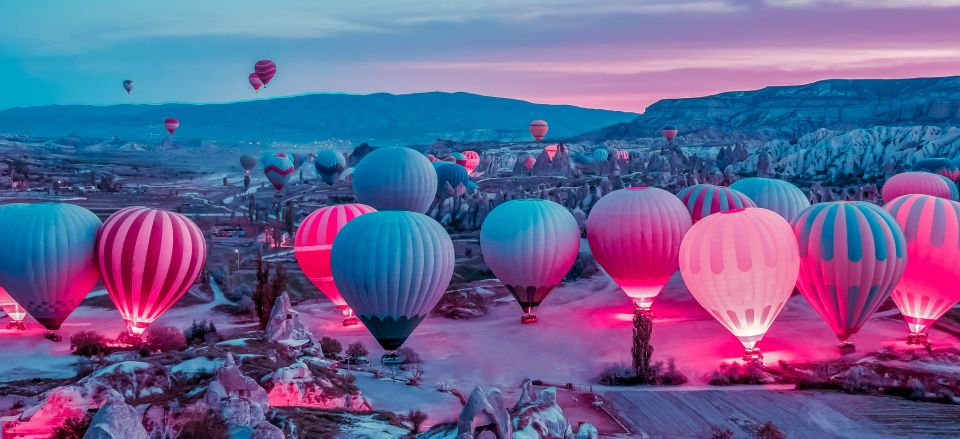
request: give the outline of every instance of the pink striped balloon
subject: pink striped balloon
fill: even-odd
[[[731,210],[706,217],[692,226],[681,243],[679,255],[680,272],[687,287],[698,303],[738,338],[747,350],[744,357],[753,359],[761,357],[757,346],[792,293],[798,277],[800,262],[797,241],[789,224],[776,213],[759,207]]]
[[[311,282],[342,311],[345,317],[344,325],[359,323],[348,306],[334,281],[331,269],[331,250],[335,239],[340,230],[349,222],[359,216],[377,210],[364,204],[354,203],[322,207],[316,210],[306,217],[301,223],[296,232],[294,247],[294,253],[300,267]]]
[[[264,85],[263,83],[257,75],[256,73],[250,73],[248,77],[248,81],[255,91],[256,92]]]
[[[905,236],[892,216],[881,208],[872,203],[843,201],[817,204],[803,211],[792,224],[798,241],[801,259],[799,280],[797,286],[801,293],[836,334],[841,343],[838,347],[842,352],[849,352],[854,346],[847,339],[857,332],[887,298],[900,280],[907,263]]]
[[[264,85],[265,86],[270,82],[276,73],[277,68],[274,62],[267,60],[259,60],[255,65],[254,72]]]
[[[591,210],[587,223],[587,237],[591,251],[597,261],[622,289],[627,296],[633,299],[637,308],[648,312],[654,299],[678,268],[678,254],[681,241],[692,224],[689,213],[677,197],[662,189],[650,187],[633,187],[615,191],[601,198]]]
[[[97,254],[101,273],[106,289],[132,334],[139,335],[165,311],[181,298],[194,283],[204,267],[206,256],[206,244],[203,234],[193,221],[182,215],[164,210],[144,207],[129,207],[117,211],[106,220],[97,239]]]
[[[922,171],[906,172],[894,175],[883,184],[882,189],[882,197],[884,202],[888,203],[892,200],[903,195],[914,194],[921,194],[934,196],[949,199],[951,198],[951,190],[949,185],[936,174]]]
[[[910,330],[910,341],[921,342],[925,339],[927,329],[960,300],[960,212],[960,203],[928,195],[907,195],[891,200],[884,208],[892,215],[905,234],[907,250],[907,265],[903,275],[892,296],[904,317]]]
[[[178,128],[180,124],[178,120],[174,118],[167,118],[164,122],[165,127],[168,132],[172,135]]]
[[[733,209],[756,207],[755,203],[748,197],[740,192],[730,188],[708,184],[698,184],[686,188],[678,192],[677,196],[686,206],[692,218],[692,222],[696,223],[703,218],[712,214]]]
[[[477,152],[473,151],[464,151],[463,155],[465,156],[466,160],[464,166],[468,172],[472,174],[479,164],[480,160],[480,156]]]

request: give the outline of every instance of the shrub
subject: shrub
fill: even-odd
[[[354,342],[349,345],[346,351],[347,357],[355,361],[361,357],[366,357],[369,353],[366,347],[360,342]]]
[[[733,439],[734,432],[729,428],[725,426],[714,426],[711,430],[709,438],[712,439]]]
[[[408,412],[407,417],[411,425],[410,433],[416,434],[420,431],[422,424],[427,420],[428,416],[423,412],[419,410],[412,410]]]
[[[130,334],[127,330],[119,334],[116,340],[118,344],[125,345],[133,347],[139,347],[143,345],[144,341],[142,337]]]
[[[773,422],[768,421],[762,425],[760,429],[757,431],[756,436],[757,439],[786,439],[787,436],[772,423]]]
[[[92,418],[88,416],[83,417],[72,417],[67,419],[60,425],[54,428],[50,437],[52,439],[82,439],[89,428],[91,424]]]
[[[181,439],[225,439],[229,438],[228,431],[228,427],[221,417],[206,413],[191,413],[185,420],[181,426],[180,431],[177,437]]]
[[[632,383],[636,378],[635,371],[630,367],[624,364],[620,363],[607,366],[602,372],[599,378],[599,383],[607,385],[627,385]]]
[[[397,352],[399,356],[403,359],[403,364],[418,364],[422,362],[419,356],[412,348],[406,347],[401,347]]]
[[[686,383],[688,379],[685,375],[676,368],[675,359],[669,359],[665,371],[661,362],[658,362],[655,367],[657,374],[657,384],[666,385],[681,385]]]
[[[93,331],[80,331],[71,336],[70,340],[74,355],[90,357],[100,355],[105,355],[109,353],[109,349],[106,345],[106,341],[104,337]]]
[[[184,331],[185,342],[189,345],[203,344],[204,343],[216,340],[218,336],[216,328],[213,322],[201,321],[200,322],[194,321],[188,329]]]
[[[337,339],[326,336],[323,336],[320,341],[320,346],[323,353],[326,358],[336,358],[343,350],[341,342]]]
[[[735,362],[722,364],[715,370],[708,375],[707,380],[710,385],[716,385],[721,386],[741,384],[760,384],[764,383],[766,376],[761,367],[754,363],[742,364]]]
[[[186,348],[187,344],[186,340],[183,334],[179,329],[170,326],[161,325],[157,326],[153,326],[147,331],[145,339],[148,346],[152,349],[162,352],[178,351]]]

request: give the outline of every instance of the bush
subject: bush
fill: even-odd
[[[725,426],[714,426],[711,430],[709,438],[712,439],[732,439],[734,434],[732,430]]]
[[[347,347],[346,354],[348,358],[355,361],[361,357],[366,357],[369,353],[366,347],[360,342],[354,342]]]
[[[757,431],[756,436],[757,439],[786,439],[786,435],[773,424],[772,422],[768,421],[762,425],[760,429]]]
[[[708,384],[721,386],[741,384],[763,384],[767,377],[761,366],[754,363],[742,364],[735,362],[722,364],[715,370],[709,374],[707,378]]]
[[[665,370],[663,367],[663,363],[659,362],[654,366],[657,372],[657,384],[666,385],[680,385],[685,384],[688,380],[688,378],[676,368],[675,360],[672,358],[668,360],[668,362]]]
[[[198,322],[194,321],[188,329],[184,331],[185,342],[189,345],[197,345],[217,340],[218,336],[216,328],[213,322],[202,321]]]
[[[170,326],[161,325],[157,326],[153,326],[147,331],[145,339],[147,344],[151,349],[162,352],[178,351],[186,348],[187,344],[186,340],[183,334],[179,329]]]
[[[600,384],[611,385],[631,385],[636,378],[635,371],[630,367],[624,364],[623,363],[608,365],[601,373],[599,380]]]
[[[107,347],[105,338],[99,334],[93,331],[80,331],[71,336],[70,341],[73,354],[88,357],[109,354],[109,348]]]
[[[320,341],[320,346],[323,353],[326,358],[332,359],[337,357],[343,350],[342,345],[339,340],[329,337],[323,336]]]
[[[675,360],[671,358],[665,366],[663,362],[658,362],[647,368],[647,375],[643,377],[638,376],[635,369],[624,364],[615,364],[607,366],[600,375],[599,380],[600,384],[621,386],[638,385],[681,385],[687,382],[688,378],[676,368]]]
[[[419,356],[412,348],[406,347],[401,347],[397,352],[402,359],[402,364],[418,364],[422,362]]]
[[[194,413],[188,416],[181,426],[179,434],[176,436],[180,439],[225,439],[229,438],[228,431],[228,427],[221,417],[210,414]]]
[[[423,412],[419,410],[412,410],[408,412],[407,417],[411,425],[411,433],[415,434],[419,433],[423,423],[427,420],[428,416]]]
[[[126,345],[132,347],[140,347],[145,343],[142,337],[130,334],[127,330],[119,334],[116,340],[118,344],[122,345]]]
[[[50,438],[53,439],[82,439],[89,428],[91,424],[92,418],[88,416],[83,417],[72,417],[67,419],[60,425],[55,427],[52,432]]]

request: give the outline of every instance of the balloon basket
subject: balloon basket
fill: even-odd
[[[389,351],[381,357],[381,365],[386,366],[394,367],[403,364],[405,359],[402,355],[395,351]]]
[[[7,323],[6,328],[6,329],[10,330],[14,330],[25,331],[26,329],[25,323],[22,321],[12,321]]]
[[[347,317],[342,320],[342,325],[343,327],[347,327],[356,326],[360,324],[360,321],[357,317],[353,316],[349,316],[351,317]]]
[[[750,364],[763,365],[763,356],[759,348],[754,347],[746,349],[743,355],[742,360],[746,363]]]
[[[538,318],[534,315],[528,313],[521,316],[521,324],[534,324],[538,322]]]
[[[929,341],[926,333],[911,333],[907,338],[907,344],[928,347],[932,344]]]
[[[56,342],[61,342],[62,340],[62,336],[56,331],[49,331],[44,334],[44,338],[51,341]]]
[[[847,355],[856,352],[856,349],[854,344],[848,341],[843,341],[836,345],[836,349],[840,355]]]

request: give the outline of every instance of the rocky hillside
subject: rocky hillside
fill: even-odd
[[[626,140],[658,136],[663,126],[672,125],[679,127],[682,136],[687,136],[685,143],[708,142],[718,140],[733,141],[751,139],[795,138],[822,128],[833,130],[849,130],[875,126],[960,125],[960,75],[951,77],[880,80],[826,80],[804,85],[767,87],[759,90],[727,92],[705,97],[661,100],[652,105],[637,119],[588,133],[582,136],[585,141]]]
[[[41,136],[63,136],[73,133],[77,136],[99,138],[121,138],[136,141],[163,139],[168,135],[163,126],[166,117],[178,118],[181,124],[174,137],[179,140],[193,138],[232,142],[264,141],[311,142],[333,139],[372,143],[382,146],[432,143],[437,139],[454,139],[464,141],[504,141],[529,140],[528,123],[534,119],[544,119],[550,122],[549,138],[565,137],[634,119],[637,114],[560,105],[546,105],[517,100],[462,93],[431,92],[401,95],[382,93],[368,95],[320,94],[220,104],[197,105],[189,104],[88,106],[73,105],[14,108],[0,111],[0,132]]]

